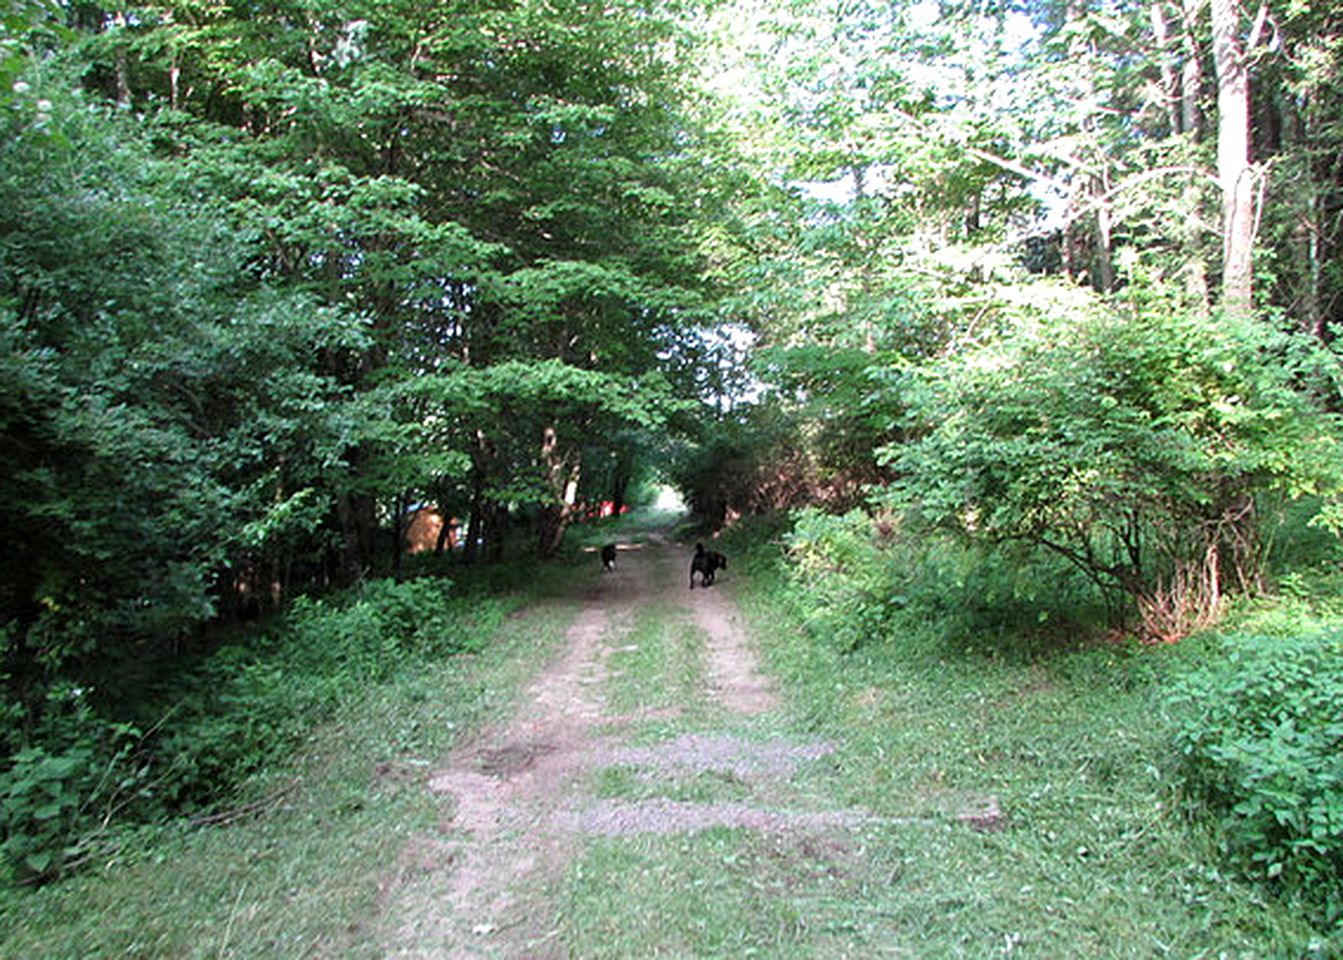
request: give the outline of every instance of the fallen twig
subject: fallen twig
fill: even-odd
[[[226,825],[262,812],[273,806],[296,788],[300,782],[300,778],[295,778],[282,788],[262,798],[232,809],[191,818],[190,823],[194,826],[207,826]]]

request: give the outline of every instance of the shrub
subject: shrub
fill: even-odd
[[[1177,687],[1176,699],[1188,712],[1177,735],[1188,793],[1221,820],[1229,852],[1252,874],[1305,897],[1334,921],[1343,917],[1343,632],[1322,635],[1273,638],[1259,636],[1233,638],[1225,659],[1188,675]]]
[[[1010,334],[944,360],[904,380],[900,398],[910,408],[919,440],[887,448],[882,456],[901,476],[885,493],[885,501],[979,544],[1020,541],[1048,549],[1071,562],[1102,588],[1127,598],[1140,617],[1144,639],[1175,639],[1215,619],[1225,592],[1257,588],[1264,568],[1258,516],[1266,496],[1289,497],[1338,488],[1337,421],[1296,390],[1294,371],[1279,361],[1295,344],[1260,324],[1238,324],[1149,307],[1129,309],[1109,303],[1023,317]]]
[[[999,650],[1014,644],[1029,644],[1043,634],[1101,619],[1100,595],[1081,575],[1057,558],[1023,544],[979,546],[925,530],[916,530],[888,515],[870,516],[858,510],[838,517],[811,508],[794,513],[795,527],[786,539],[792,580],[809,629],[846,651],[898,634],[934,631],[939,639],[954,639],[973,646]]]
[[[893,613],[906,599],[900,573],[878,539],[871,519],[858,510],[838,517],[812,508],[796,512],[794,529],[787,539],[793,583],[805,594],[803,606],[807,617],[807,628],[814,634],[828,637],[840,649],[848,651],[887,633]]]
[[[93,787],[92,750],[80,746],[55,755],[40,747],[31,747],[20,751],[13,759],[11,767],[0,776],[0,827],[4,834],[3,853],[22,873],[39,876],[52,869]]]
[[[311,726],[327,719],[344,699],[361,696],[367,687],[426,659],[477,648],[505,610],[501,601],[450,596],[445,579],[405,582],[375,581],[342,597],[326,600],[299,599],[271,630],[223,647],[190,667],[183,666],[138,703],[93,706],[85,689],[54,686],[40,715],[0,773],[0,854],[16,876],[29,880],[50,879],[91,851],[118,821],[149,821],[205,809],[227,799],[244,779],[288,753]]]
[[[62,683],[49,688],[33,729],[25,740],[11,731],[11,742],[18,742],[0,776],[0,856],[15,878],[26,881],[45,880],[89,854],[113,817],[143,805],[146,769],[137,762],[140,733],[132,724],[111,721],[98,715],[90,704],[87,689]],[[10,710],[15,719],[21,719],[21,711]]]

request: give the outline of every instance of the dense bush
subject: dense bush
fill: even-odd
[[[895,562],[888,544],[883,546],[870,518],[858,510],[838,517],[812,508],[795,513],[795,525],[787,540],[791,562],[790,571],[795,584],[805,596],[806,627],[813,633],[828,637],[841,650],[851,650],[886,633],[896,611],[909,600],[906,590],[908,571]]]
[[[1188,711],[1177,736],[1190,796],[1221,818],[1228,847],[1250,873],[1272,881],[1314,903],[1332,922],[1343,918],[1343,632],[1276,638],[1257,636],[1231,639],[1227,656],[1189,675],[1178,687],[1177,701]]]
[[[337,360],[367,343],[362,324],[352,314],[323,307],[307,295],[270,289],[247,269],[249,250],[219,212],[164,185],[167,167],[140,140],[140,128],[52,84],[49,118],[39,132],[24,109],[0,112],[0,443],[6,458],[0,477],[0,621],[8,625],[0,650],[11,689],[35,703],[53,674],[67,676],[87,657],[135,663],[154,657],[228,609],[270,602],[272,581],[286,588],[314,579],[333,543],[327,521],[361,417],[332,370]]]
[[[76,687],[52,688],[40,721],[14,750],[0,778],[0,851],[16,878],[45,879],[82,860],[124,824],[198,812],[228,801],[244,778],[289,753],[306,731],[370,686],[429,658],[477,648],[504,610],[502,601],[450,596],[444,579],[406,582],[376,581],[341,599],[298,601],[274,627],[248,641],[225,645],[190,669],[177,673],[132,707],[98,702],[97,691]]]
[[[1063,302],[1056,312],[1025,313],[1007,335],[941,361],[902,382],[898,396],[911,410],[919,441],[887,448],[885,457],[901,476],[884,494],[890,507],[911,511],[973,543],[1023,542],[1053,551],[1136,610],[1145,639],[1173,640],[1216,619],[1225,593],[1258,589],[1263,572],[1262,506],[1266,500],[1336,489],[1339,483],[1336,422],[1296,388],[1300,371],[1281,361],[1306,345],[1260,324],[1242,324],[1189,315],[1154,304],[1096,306]]]
[[[793,513],[794,525],[786,540],[790,558],[790,572],[809,629],[844,651],[897,635],[934,632],[937,639],[996,649],[1033,641],[1061,630],[1085,629],[1103,618],[1101,595],[1082,576],[1059,559],[1023,545],[980,546],[910,527],[893,517],[855,511],[838,517],[813,509]]]

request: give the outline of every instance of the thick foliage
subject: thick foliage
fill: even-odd
[[[0,614],[15,626],[6,634],[6,666],[13,686],[26,689],[73,657],[139,654],[179,638],[255,585],[247,570],[311,562],[320,539],[311,535],[329,504],[356,422],[348,396],[321,369],[322,357],[363,343],[359,328],[341,312],[318,309],[304,296],[275,294],[240,277],[243,253],[217,220],[153,185],[156,166],[125,129],[67,93],[56,100],[46,129],[35,131],[23,110],[13,112],[0,151],[0,436],[8,457],[0,482],[0,528],[5,544]]]
[[[911,602],[910,588],[915,570],[898,556],[890,535],[883,536],[867,515],[857,511],[840,517],[816,510],[801,510],[795,516],[795,526],[787,539],[793,579],[803,597],[801,604],[807,615],[808,629],[844,650],[852,650],[867,642],[882,640],[892,632],[900,612]]]
[[[443,579],[406,582],[375,581],[345,599],[299,602],[274,628],[248,642],[228,644],[187,670],[169,676],[129,713],[103,702],[97,689],[67,687],[51,690],[41,727],[18,743],[11,743],[12,761],[0,778],[0,850],[17,877],[48,878],[101,848],[126,823],[201,811],[228,799],[242,780],[285,756],[311,727],[327,718],[344,702],[361,696],[368,686],[425,660],[479,648],[504,606],[478,597],[452,599]]]
[[[374,424],[351,458],[339,516],[341,573],[348,581],[385,566],[393,541],[378,523],[404,503],[429,501],[468,520],[465,560],[483,543],[493,556],[518,512],[540,525],[539,550],[553,553],[564,533],[571,490],[582,482],[587,450],[645,417],[623,418],[606,399],[658,393],[656,372],[706,314],[693,228],[703,172],[686,154],[695,136],[685,123],[680,11],[640,2],[499,5],[487,2],[384,2],[362,10],[281,0],[262,9],[222,8],[203,18],[193,4],[168,2],[122,26],[112,16],[95,23],[70,54],[116,66],[84,81],[143,114],[162,150],[174,154],[176,178],[205,203],[222,207],[251,246],[249,269],[276,288],[301,290],[327,307],[357,312],[371,334],[365,349],[335,368],[342,382],[371,397]]]
[[[668,472],[692,509],[716,526],[741,515],[774,512],[823,503],[832,510],[847,510],[864,498],[863,482],[874,479],[877,470],[856,468],[852,459],[843,462],[824,455],[809,423],[772,399],[731,415],[707,417],[685,428],[691,438],[670,459]]]
[[[0,442],[7,459],[0,477],[0,697],[9,723],[10,859],[41,876],[69,858],[69,837],[132,808],[201,804],[283,728],[261,706],[305,669],[303,663],[239,660],[240,686],[203,680],[162,725],[129,675],[186,669],[180,650],[209,623],[263,613],[304,588],[360,581],[390,557],[399,568],[402,505],[436,497],[471,518],[468,549],[499,531],[476,526],[516,505],[552,510],[545,547],[557,546],[588,447],[599,457],[624,428],[662,426],[675,389],[654,369],[698,308],[696,267],[669,147],[681,143],[671,96],[649,94],[672,82],[661,43],[671,23],[632,3],[623,17],[588,18],[586,5],[565,12],[387,5],[370,21],[285,3],[265,11],[142,11],[132,18],[91,8],[70,14],[90,34],[41,59],[25,55],[27,24],[65,9],[35,0],[0,18]],[[252,716],[246,729],[209,717],[237,707]],[[351,615],[351,632],[401,634]],[[291,688],[296,711],[324,692]],[[299,20],[324,39],[294,44]]]
[[[903,476],[885,498],[939,525],[988,543],[1015,540],[1045,546],[1065,557],[1103,587],[1118,590],[1135,602],[1150,637],[1175,638],[1215,613],[1223,592],[1258,585],[1263,557],[1256,516],[1257,500],[1267,494],[1291,496],[1338,485],[1334,422],[1294,389],[1287,359],[1290,344],[1263,328],[1145,309],[1082,309],[1025,318],[1009,335],[932,367],[900,392],[924,433],[919,442],[887,448],[885,457]]]
[[[941,535],[904,529],[896,518],[855,511],[838,517],[814,509],[793,513],[794,526],[786,538],[790,575],[809,630],[839,650],[850,651],[868,643],[902,640],[915,633],[962,647],[1000,650],[1014,646],[1028,647],[1055,639],[1059,631],[1085,629],[1102,615],[1096,590],[1062,561],[1032,547],[988,549]]]
[[[1315,904],[1331,921],[1343,916],[1343,701],[1343,634],[1286,637],[1237,637],[1228,642],[1227,656],[1191,674],[1178,688],[1177,699],[1188,712],[1176,739],[1184,759],[1187,787],[1192,797],[1206,804],[1222,821],[1228,846],[1250,873],[1277,882]]]

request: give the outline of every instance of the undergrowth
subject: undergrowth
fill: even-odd
[[[779,535],[789,561],[790,587],[808,631],[820,640],[847,652],[912,631],[935,631],[947,645],[999,654],[1010,648],[1044,646],[1102,629],[1109,613],[1103,596],[1076,569],[1057,557],[1026,545],[1004,544],[997,549],[965,544],[941,535],[914,537],[905,533],[895,518],[873,518],[859,510],[838,517],[815,510],[799,510],[790,529]]]
[[[37,721],[20,736],[10,733],[10,758],[0,774],[0,847],[10,882],[48,881],[117,846],[125,832],[172,817],[209,818],[236,801],[240,783],[288,757],[306,732],[365,695],[371,686],[449,655],[476,650],[509,608],[509,601],[476,592],[456,597],[448,579],[375,580],[356,590],[324,600],[299,599],[275,622],[225,643],[206,656],[163,673],[146,688],[109,692],[72,682],[53,687]]]
[[[519,610],[525,599],[571,594],[562,572],[531,569],[488,573],[490,579],[526,580],[526,593],[492,602],[469,587],[445,594],[444,607],[459,638],[473,616],[475,654],[404,659],[382,682],[357,682],[321,720],[296,724],[288,750],[236,785],[235,798],[217,812],[237,815],[209,822],[183,817],[124,831],[83,868],[46,885],[0,888],[0,956],[79,960],[91,957],[202,960],[224,957],[303,957],[384,958],[400,916],[387,914],[384,890],[414,883],[421,866],[406,851],[424,850],[442,836],[443,800],[425,787],[425,778],[455,745],[514,706],[517,692],[561,638],[573,615],[573,603],[542,603]]]
[[[1175,698],[1188,706],[1176,738],[1182,754],[1186,790],[1219,822],[1228,854],[1249,873],[1302,898],[1329,923],[1343,919],[1343,632],[1285,637],[1238,635],[1227,638],[1223,655],[1186,675],[1175,687]]]

